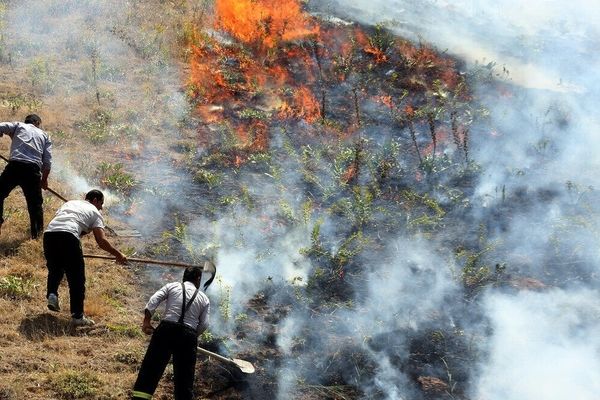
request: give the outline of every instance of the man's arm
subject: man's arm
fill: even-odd
[[[142,325],[142,330],[145,334],[150,335],[154,332],[154,328],[151,324],[151,320],[152,316],[151,312],[147,309],[145,309],[144,312],[144,319]]]
[[[108,252],[116,257],[116,261],[120,264],[127,264],[127,259],[125,255],[111,245],[111,244],[106,238],[104,232],[104,228],[93,228],[94,237],[99,247],[104,250]]]
[[[52,146],[51,139],[47,138],[43,152],[42,157],[42,174],[41,185],[44,190],[48,190],[48,177],[50,173],[52,161]]]
[[[42,171],[41,186],[44,190],[47,190],[48,188],[48,178],[50,171],[50,169],[45,169]]]
[[[142,324],[142,328],[143,332],[149,335],[153,333],[154,329],[151,324],[151,319],[155,311],[161,302],[162,303],[168,297],[169,293],[169,284],[162,287],[156,292],[151,296],[148,302],[145,307],[144,314],[144,319]]]
[[[14,135],[15,130],[17,125],[15,123],[9,122],[3,122],[1,123],[0,124],[0,137],[4,135],[2,134],[7,134],[11,139]]]
[[[199,335],[203,333],[208,327],[208,321],[210,313],[210,302],[204,309],[201,314],[199,318],[199,322],[197,328],[197,334]]]

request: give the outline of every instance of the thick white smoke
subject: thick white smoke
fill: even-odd
[[[597,398],[600,391],[600,342],[597,333],[600,328],[600,307],[598,302],[599,294],[596,290],[583,290],[571,291],[554,290],[544,293],[523,292],[516,296],[496,295],[486,298],[486,309],[492,320],[493,337],[491,345],[490,362],[483,366],[480,378],[473,392],[474,398],[493,400],[526,400],[535,399],[556,400],[569,399],[592,400]]]
[[[582,224],[574,223],[573,207],[582,204],[598,184],[598,141],[600,124],[597,117],[598,91],[600,64],[597,52],[600,24],[600,3],[584,0],[572,2],[552,1],[422,1],[330,1],[321,9],[370,24],[383,23],[397,33],[415,39],[420,39],[465,61],[467,70],[494,62],[499,79],[507,83],[508,93],[503,97],[482,87],[475,88],[477,96],[491,112],[489,121],[474,132],[480,139],[473,138],[473,158],[483,166],[483,178],[476,192],[483,200],[482,205],[498,204],[520,192],[526,195],[528,206],[500,216],[498,230],[492,227],[493,239],[507,247],[509,265],[520,264],[518,273],[537,272],[536,276],[562,276],[579,261],[589,270],[596,270],[599,262],[597,249],[598,216],[590,210]],[[597,287],[594,281],[570,285],[558,278],[554,282],[576,288],[539,293],[499,294],[493,291],[487,294],[485,310],[494,327],[489,346],[485,346],[490,356],[473,388],[474,398],[531,400],[535,399],[596,398],[599,392],[600,345],[594,338],[598,327]],[[563,244],[572,249],[573,265],[565,262],[562,267],[546,265]],[[539,194],[551,192],[552,201]]]

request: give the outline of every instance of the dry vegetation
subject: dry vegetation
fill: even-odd
[[[29,1],[25,8],[46,18],[27,37],[9,30],[7,17],[19,2],[0,0],[0,120],[20,120],[31,111],[38,113],[53,140],[57,169],[50,177],[50,187],[70,198],[82,197],[75,176],[117,195],[105,211],[110,225],[125,227],[128,216],[151,226],[161,223],[136,212],[149,194],[163,200],[176,195],[165,189],[174,177],[162,175],[161,165],[168,165],[191,181],[202,199],[188,210],[212,222],[224,215],[232,217],[231,235],[238,249],[251,245],[242,228],[254,213],[265,224],[259,236],[275,241],[293,229],[306,233],[305,248],[287,249],[310,264],[309,277],[282,283],[265,276],[266,283],[236,315],[231,315],[230,288],[216,281],[213,290],[220,290],[221,303],[213,303],[213,315],[234,327],[229,338],[206,338],[208,347],[227,341],[234,356],[254,362],[258,372],[251,381],[243,381],[230,370],[209,362],[201,362],[195,389],[200,399],[275,398],[278,393],[278,372],[292,364],[296,399],[362,399],[378,368],[376,358],[387,357],[390,368],[404,373],[419,399],[465,399],[470,369],[477,360],[477,333],[464,331],[452,310],[427,310],[418,329],[394,325],[388,332],[359,338],[329,328],[344,325],[344,313],[369,314],[369,307],[360,301],[370,278],[366,259],[389,265],[404,254],[388,249],[387,237],[417,237],[430,240],[451,259],[439,269],[451,269],[452,281],[462,291],[447,303],[474,319],[478,318],[477,296],[484,287],[507,287],[517,290],[543,290],[559,278],[547,276],[548,284],[530,277],[507,273],[502,246],[487,239],[494,223],[528,205],[516,194],[502,194],[500,205],[477,219],[470,214],[473,188],[480,169],[469,153],[471,128],[477,118],[485,118],[486,110],[477,107],[457,61],[428,47],[393,36],[382,26],[368,27],[312,18],[298,1],[164,0],[105,1],[88,15],[79,15],[76,0]],[[21,192],[15,190],[5,204],[6,219],[0,241],[0,400],[35,399],[124,399],[132,386],[147,342],[139,327],[143,303],[156,285],[147,283],[147,268],[118,266],[109,262],[87,261],[87,313],[99,323],[94,328],[69,328],[67,285],[61,286],[61,314],[45,310],[45,266],[40,242],[27,239],[29,223]],[[154,227],[143,240],[112,237],[118,247],[147,255],[187,257],[214,256],[216,244],[207,239],[202,249],[190,245],[186,215],[174,216],[167,226]],[[278,342],[282,319],[295,312],[309,317],[291,336],[287,355]],[[438,272],[415,264],[407,276],[425,282]],[[170,399],[172,370],[168,369],[154,398]],[[48,193],[45,202],[46,223],[62,202]],[[278,255],[267,247],[248,262],[252,267]],[[100,253],[91,238],[84,238],[85,253]],[[9,140],[1,138],[0,153],[7,155]],[[369,399],[385,397],[377,388]],[[222,17],[213,19],[213,4]],[[56,29],[70,25],[78,29]]]
[[[69,299],[66,283],[61,286],[60,293],[63,312],[56,313],[49,312],[45,306],[46,267],[40,240],[30,240],[27,235],[29,223],[22,194],[17,189],[8,199],[6,206],[8,213],[0,242],[0,305],[3,311],[0,316],[0,345],[2,349],[0,360],[0,399],[90,398],[91,394],[100,398],[124,398],[135,374],[135,366],[144,352],[144,342],[139,327],[139,311],[142,305],[137,281],[133,270],[110,263],[92,261],[87,263],[87,289],[86,312],[100,323],[92,329],[74,329],[70,326]],[[45,219],[49,220],[61,202],[54,197],[45,197]],[[95,253],[97,248],[92,238],[84,238],[84,252]],[[115,238],[117,245],[125,245]]]
[[[19,3],[2,0],[0,7],[0,121],[20,121],[32,111],[43,118],[43,128],[51,135],[54,145],[55,163],[86,178],[91,184],[124,196],[135,181],[131,170],[119,166],[136,157],[161,157],[159,152],[171,138],[165,138],[161,107],[155,107],[165,88],[152,86],[157,73],[151,66],[171,57],[168,53],[153,52],[162,45],[157,40],[173,43],[177,27],[189,10],[185,5],[167,4],[157,1],[133,2],[126,15],[107,15],[104,22],[99,14],[90,24],[86,37],[71,37],[73,48],[62,48],[64,37],[44,39],[45,32],[34,32],[27,43],[13,43],[14,33],[6,30],[6,17]],[[140,286],[140,278],[134,267],[122,267],[110,262],[87,260],[87,286],[85,312],[98,322],[94,328],[70,328],[69,299],[65,280],[59,292],[63,311],[54,314],[46,309],[45,297],[46,271],[41,242],[28,240],[29,222],[21,190],[15,190],[5,202],[5,216],[0,245],[0,399],[125,399],[132,386],[147,343],[140,329],[143,305],[151,288]],[[80,26],[87,17],[69,12],[77,8],[71,2],[51,1],[25,6],[45,15],[45,23],[54,27]],[[111,60],[94,58],[93,44],[101,44],[102,37],[95,40],[95,35],[125,26],[126,22],[137,24],[153,38],[144,37],[137,31],[130,33],[122,30],[123,50]],[[50,175],[50,187],[69,198],[82,198],[71,179],[74,174],[55,171]],[[46,224],[62,202],[46,191],[44,206]],[[113,238],[115,246],[132,250],[144,247],[139,241]],[[90,237],[83,239],[85,253],[102,253]],[[171,390],[169,380],[157,391],[157,398],[167,398]],[[7,157],[11,139],[4,137],[0,139],[0,153]],[[105,213],[113,226],[123,224],[111,216],[110,205]],[[32,50],[37,42],[48,46],[42,51]],[[148,45],[148,53],[140,53],[140,46]],[[173,82],[179,82],[176,68]],[[68,30],[60,29],[63,35],[69,35]],[[95,82],[94,74],[101,77]]]
[[[431,235],[440,227],[445,211],[425,190],[436,183],[436,171],[447,168],[457,181],[467,181],[472,171],[468,158],[468,91],[451,58],[392,36],[380,27],[343,26],[311,19],[292,0],[284,7],[265,0],[266,14],[278,8],[286,11],[242,23],[226,11],[235,4],[259,13],[253,2],[217,1],[223,30],[231,34],[231,41],[205,33],[213,27],[209,0],[114,2],[115,15],[103,6],[94,17],[78,15],[74,4],[57,0],[35,3],[48,26],[76,25],[84,31],[75,38],[60,28],[50,40],[44,40],[44,26],[32,32],[26,43],[10,43],[16,33],[2,35],[0,74],[0,120],[21,120],[30,110],[39,113],[53,139],[55,159],[67,170],[51,175],[50,186],[71,198],[81,196],[72,180],[73,170],[93,184],[117,193],[123,199],[117,210],[135,215],[136,199],[128,196],[137,189],[152,190],[163,182],[144,181],[135,167],[165,159],[188,171],[224,213],[237,205],[248,210],[272,200],[252,193],[234,178],[239,171],[255,172],[260,179],[272,179],[285,191],[285,181],[276,161],[289,159],[311,197],[296,210],[283,199],[269,235],[275,236],[282,226],[311,225],[311,246],[296,250],[316,265],[305,288],[289,286],[275,297],[274,286],[258,293],[236,318],[235,340],[248,342],[240,356],[256,363],[260,370],[249,385],[215,364],[202,363],[196,393],[209,398],[263,398],[277,396],[277,369],[285,356],[277,345],[278,324],[294,307],[330,317],[324,321],[336,323],[335,310],[352,306],[352,284],[362,275],[357,258],[363,249],[381,247],[378,236],[405,230]],[[2,308],[0,399],[123,399],[131,389],[146,343],[138,325],[148,288],[140,284],[141,272],[107,263],[88,261],[86,312],[99,323],[92,329],[69,329],[67,313],[53,314],[45,309],[45,271],[40,242],[25,239],[28,221],[20,193],[14,192],[6,203],[7,220],[1,235],[0,300]],[[374,362],[353,339],[328,333],[326,355],[307,352],[325,325],[299,331],[291,354],[301,360],[297,374],[320,375],[320,380],[298,380],[297,398],[360,398],[361,380],[370,378]],[[322,209],[349,227],[340,247],[320,233],[318,211]],[[414,362],[407,367],[424,392],[449,390],[437,378],[427,376]],[[369,135],[369,125],[411,133],[380,144]],[[426,353],[438,337],[434,329],[415,335],[415,355]],[[190,109],[180,114],[169,112],[170,94],[184,92]],[[116,240],[118,246],[158,253],[162,245]],[[155,398],[169,398],[171,371],[167,371]],[[47,222],[61,202],[48,194],[45,206]],[[436,153],[443,147],[455,149],[455,158],[436,162]],[[185,226],[176,224],[166,239],[185,239]],[[271,130],[283,131],[281,147],[271,146]],[[446,344],[445,354],[461,351],[460,345]],[[89,238],[84,239],[86,252],[98,252]],[[106,35],[120,46],[103,48]],[[215,306],[230,319],[228,303]],[[69,301],[63,286],[60,298],[64,309]],[[15,2],[0,2],[5,15]],[[422,362],[442,365],[437,357]],[[6,155],[8,142],[2,141],[0,150]],[[203,211],[210,215],[218,208],[212,205]],[[42,53],[35,47],[38,41],[46,46]],[[368,345],[375,348],[388,337]],[[466,197],[460,191],[456,203]],[[274,304],[271,296],[284,300]],[[407,227],[395,221],[410,221]]]

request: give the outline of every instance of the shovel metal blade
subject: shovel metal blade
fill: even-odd
[[[246,374],[251,374],[255,372],[255,369],[253,365],[249,362],[244,360],[238,359],[232,359],[232,360],[239,369],[241,371]]]

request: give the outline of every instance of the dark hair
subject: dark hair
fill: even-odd
[[[189,282],[193,282],[201,279],[203,270],[201,267],[197,266],[193,266],[191,267],[187,267],[184,272],[183,279],[184,282],[189,281]]]
[[[99,190],[95,189],[88,191],[85,197],[85,200],[92,201],[96,199],[101,200],[105,199],[103,193]]]
[[[28,124],[32,124],[38,127],[41,125],[41,119],[38,115],[34,114],[30,114],[25,118],[24,122]]]

